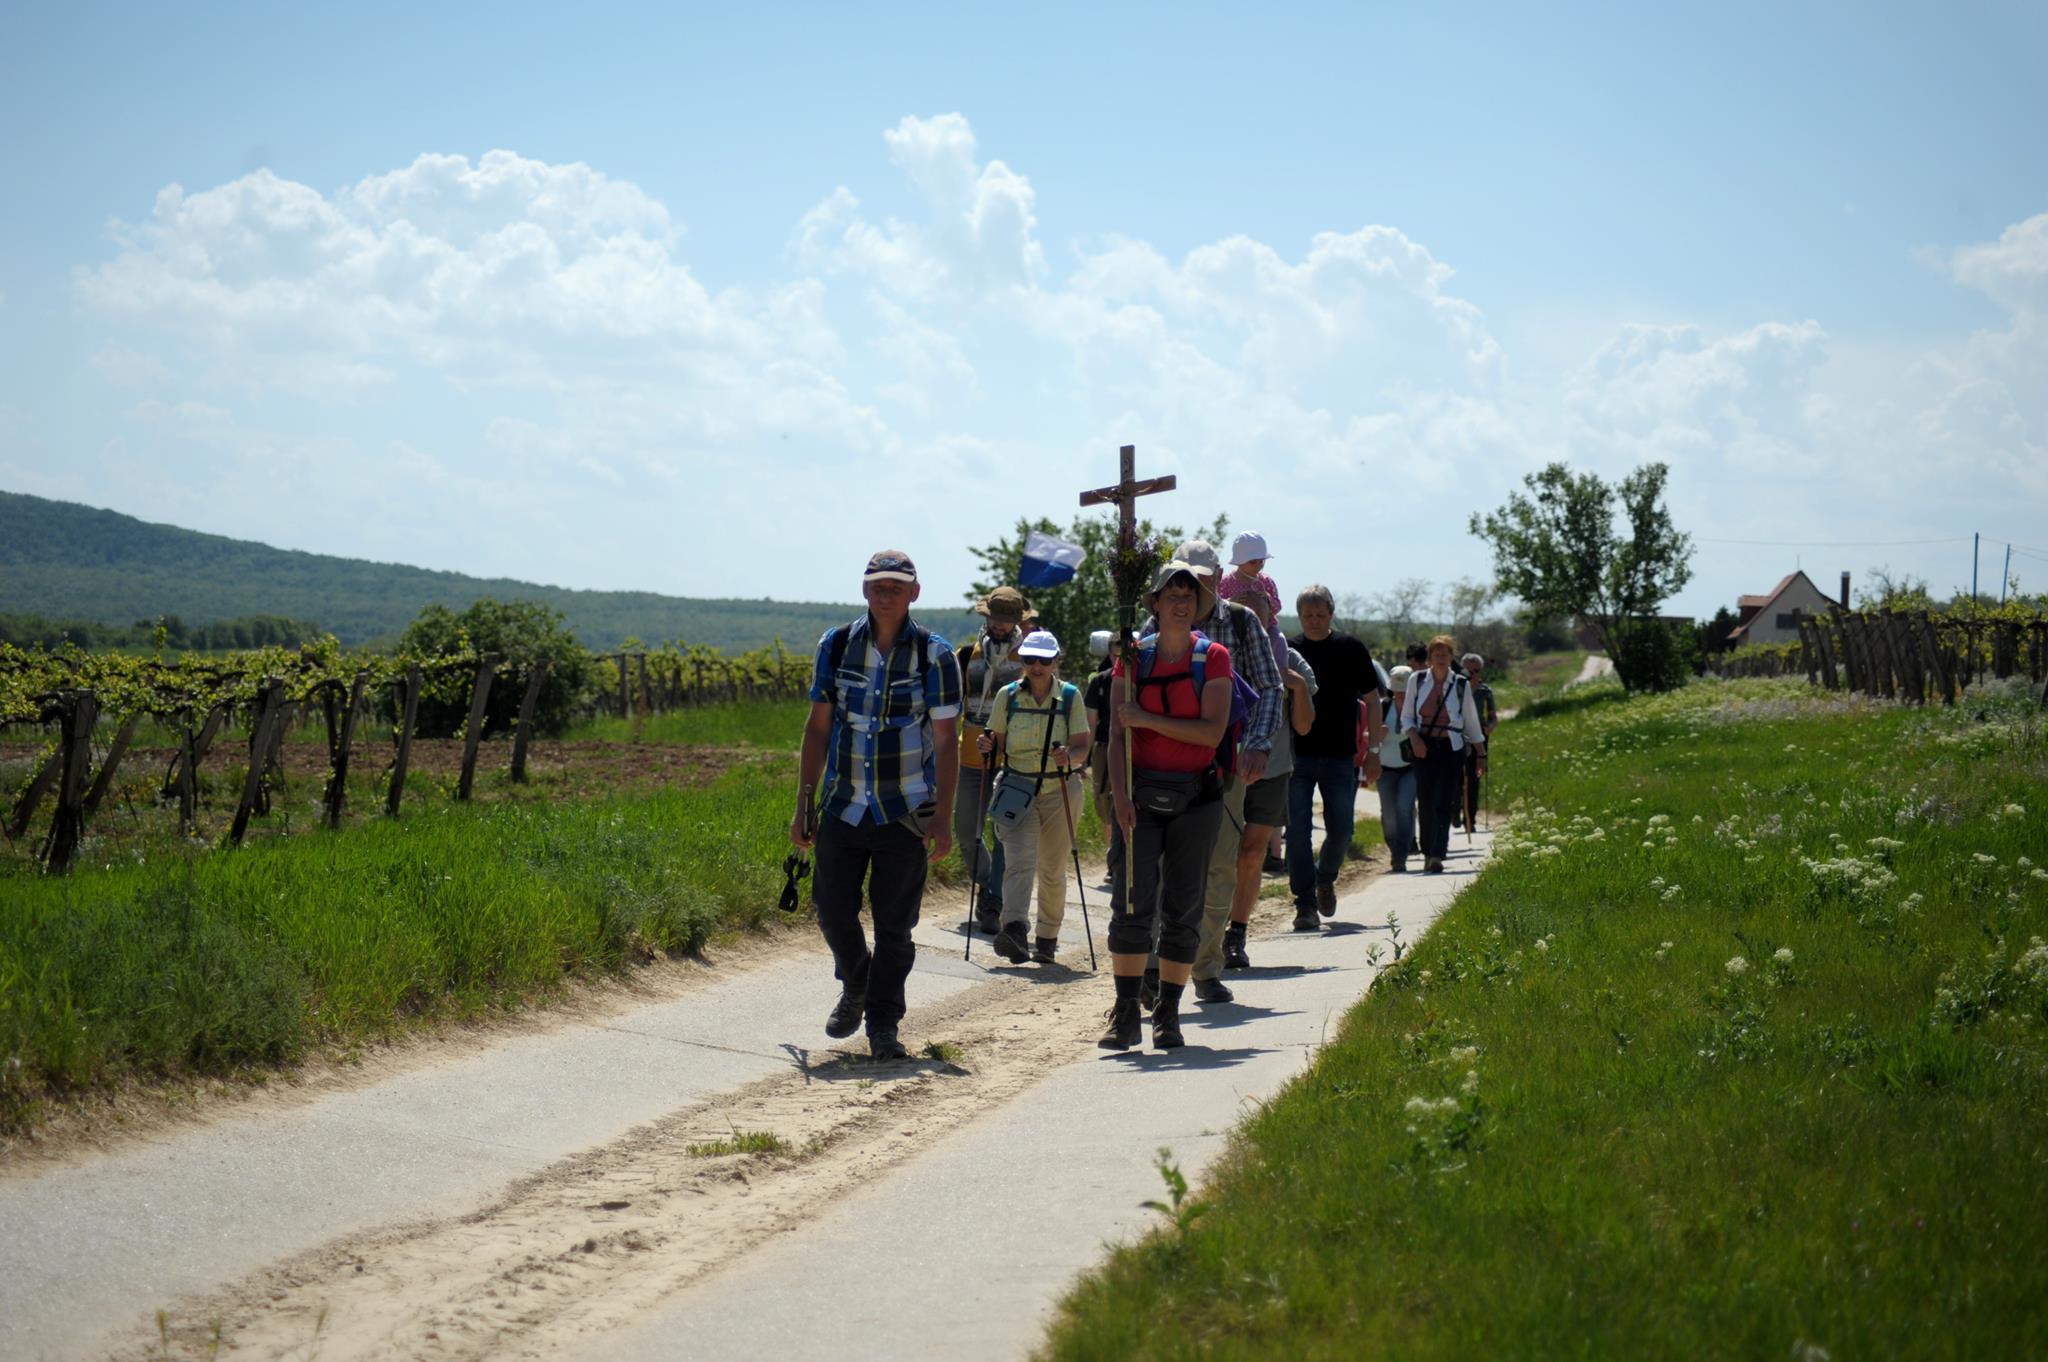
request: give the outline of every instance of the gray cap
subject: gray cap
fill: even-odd
[[[1220,558],[1214,546],[1206,540],[1197,538],[1185,542],[1176,551],[1174,557],[1176,561],[1198,570],[1204,571],[1213,579],[1220,571]]]

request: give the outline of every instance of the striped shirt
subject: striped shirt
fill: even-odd
[[[831,662],[836,628],[821,637],[814,664],[810,700],[833,704],[833,726],[824,778],[823,813],[854,825],[870,817],[877,824],[889,824],[934,801],[936,794],[935,750],[931,722],[956,717],[962,708],[962,686],[957,658],[946,640],[907,621],[886,659],[872,643],[868,616],[844,627],[847,636],[836,673]]]

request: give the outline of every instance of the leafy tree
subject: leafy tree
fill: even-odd
[[[1730,651],[1734,645],[1730,636],[1740,622],[1740,615],[1725,606],[1719,606],[1711,620],[1696,623],[1694,627],[1696,650],[1702,672],[1708,658]]]
[[[428,656],[462,651],[465,643],[479,653],[502,654],[501,675],[510,670],[518,683],[494,683],[485,712],[484,733],[508,732],[515,726],[526,668],[544,656],[550,660],[550,671],[536,702],[532,729],[536,735],[555,736],[566,730],[582,700],[594,685],[594,666],[590,655],[567,628],[562,612],[539,602],[480,599],[458,614],[439,604],[427,606],[403,633],[402,650]],[[461,685],[428,686],[419,707],[417,734],[428,737],[450,737],[459,733],[467,719],[470,689],[465,678]]]
[[[1087,555],[1072,581],[1057,587],[1026,590],[1025,595],[1039,616],[1038,626],[1055,633],[1067,655],[1064,669],[1070,676],[1088,669],[1086,643],[1092,630],[1116,628],[1116,593],[1108,567],[1116,532],[1116,518],[1112,515],[1080,515],[1064,531],[1049,519],[1019,520],[1012,535],[991,545],[970,549],[981,565],[976,579],[965,594],[968,601],[977,602],[997,586],[1017,583],[1025,544],[1034,529],[1080,545]],[[1212,523],[1187,534],[1176,526],[1157,527],[1141,517],[1137,526],[1139,537],[1159,543],[1162,563],[1181,542],[1201,537],[1218,546],[1219,557],[1228,557],[1227,516],[1219,514]]]
[[[1595,473],[1575,473],[1561,462],[1523,479],[1529,494],[1514,493],[1499,511],[1471,517],[1470,531],[1493,547],[1497,582],[1536,615],[1576,615],[1594,623],[1625,687],[1631,690],[1664,690],[1682,680],[1683,669],[1674,674],[1670,660],[1688,653],[1658,616],[1661,604],[1690,580],[1691,537],[1677,530],[1663,501],[1669,466],[1662,463],[1645,464],[1611,487]]]

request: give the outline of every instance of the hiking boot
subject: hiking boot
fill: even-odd
[[[1159,996],[1159,972],[1155,969],[1147,969],[1143,975],[1139,999],[1142,1010],[1149,1012],[1157,1004]]]
[[[1234,993],[1218,978],[1216,979],[1198,979],[1193,982],[1193,989],[1196,999],[1205,1004],[1220,1004],[1229,1003],[1234,1000]]]
[[[868,1037],[871,1060],[878,1062],[905,1060],[909,1058],[909,1052],[899,1038],[896,1027],[871,1029]]]
[[[1034,962],[1043,965],[1049,965],[1056,962],[1057,938],[1037,937],[1035,941],[1031,957]]]
[[[1439,874],[1444,872],[1444,861],[1440,858],[1427,858],[1425,864],[1424,874]]]
[[[1406,873],[1407,869],[1407,857],[1394,857],[1391,862],[1390,873]]]
[[[1001,928],[1001,903],[991,906],[984,900],[975,908],[974,919],[975,929],[983,935],[989,937],[997,935]]]
[[[1223,944],[1224,964],[1226,969],[1249,969],[1251,965],[1246,948],[1246,924],[1232,923],[1227,928]]]
[[[1118,998],[1106,1016],[1106,1030],[1097,1043],[1099,1048],[1114,1050],[1128,1050],[1142,1041],[1141,1009],[1136,999]]]
[[[843,987],[840,998],[828,1017],[825,1027],[827,1035],[834,1038],[844,1038],[850,1036],[859,1028],[863,1018],[865,1002],[865,985]]]
[[[1321,918],[1313,907],[1298,909],[1293,920],[1292,929],[1296,932],[1319,932],[1321,928]]]
[[[1287,861],[1282,857],[1269,855],[1264,858],[1261,867],[1261,873],[1265,876],[1277,876],[1286,873],[1288,868]]]
[[[1318,883],[1316,887],[1316,907],[1319,914],[1324,917],[1334,916],[1337,906],[1335,887],[1333,883]]]
[[[1163,1001],[1152,1010],[1152,1044],[1154,1049],[1163,1050],[1179,1048],[1185,1044],[1179,1020],[1177,1004]]]
[[[1011,964],[1022,964],[1030,958],[1030,952],[1026,937],[1025,924],[1021,921],[1004,924],[991,940],[991,948]]]

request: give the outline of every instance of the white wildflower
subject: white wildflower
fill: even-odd
[[[1749,968],[1749,962],[1742,955],[1736,955],[1727,961],[1724,968],[1729,975],[1738,976],[1746,972]]]
[[[1466,1072],[1460,1084],[1460,1091],[1469,1096],[1476,1093],[1479,1085],[1479,1077],[1475,1068]]]
[[[2024,817],[2027,811],[2022,805],[2015,803],[2009,803],[2004,806],[2002,813],[2007,817]]]
[[[1549,943],[1546,939],[1538,938],[1534,943],[1534,949],[1541,953],[1548,953],[1550,948]]]
[[[1420,1115],[1431,1115],[1447,1113],[1456,1109],[1458,1104],[1454,1098],[1446,1097],[1438,1099],[1432,1099],[1416,1096],[1408,1099],[1405,1105],[1405,1110],[1410,1113]]]
[[[1790,964],[1794,959],[1794,952],[1788,947],[1780,947],[1774,952],[1773,959],[1780,964]]]
[[[1986,853],[1979,852],[1973,854],[1973,858],[1976,863],[1980,865],[1997,865],[1997,857]]]
[[[1469,1065],[1476,1060],[1479,1048],[1475,1045],[1466,1045],[1453,1048],[1449,1053],[1449,1058],[1453,1063]]]

